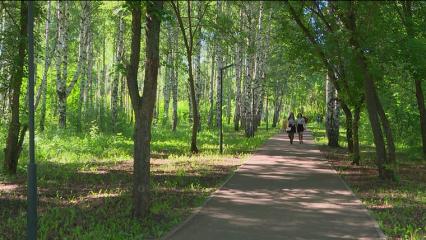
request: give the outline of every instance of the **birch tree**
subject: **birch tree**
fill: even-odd
[[[124,37],[123,39],[124,31],[124,18],[120,11],[118,18],[117,35],[116,44],[116,48],[114,63],[115,67],[114,68],[114,76],[112,81],[111,92],[111,112],[113,128],[115,132],[117,127],[116,125],[118,121],[118,104],[119,98],[118,94],[119,82],[122,70],[122,63],[124,55]]]

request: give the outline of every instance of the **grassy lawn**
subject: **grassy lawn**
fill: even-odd
[[[421,160],[418,147],[410,148],[400,146],[397,151],[399,166],[399,181],[393,183],[382,181],[378,178],[378,173],[374,163],[375,155],[373,146],[365,139],[361,139],[361,166],[355,166],[352,165],[344,148],[334,149],[326,146],[325,131],[323,127],[313,123],[310,128],[313,132],[316,141],[321,145],[321,149],[328,160],[340,174],[377,220],[384,233],[391,239],[426,239],[426,163]],[[341,132],[340,140],[341,144],[345,141],[344,132]]]
[[[149,217],[141,223],[131,218],[132,157],[132,143],[130,133],[111,135],[99,133],[95,128],[85,135],[53,132],[48,132],[38,135],[36,140],[37,148],[39,204],[39,239],[139,239],[156,238],[166,233],[189,215],[193,208],[201,205],[209,195],[219,187],[224,181],[256,148],[277,131],[273,129],[266,131],[260,128],[255,138],[246,139],[241,132],[235,133],[229,125],[224,128],[224,155],[218,155],[218,141],[217,130],[203,130],[199,135],[199,148],[202,152],[197,155],[189,155],[190,132],[187,127],[182,127],[176,132],[172,132],[162,125],[153,128],[153,158],[151,162],[152,179],[151,183],[153,200]],[[10,177],[0,173],[0,239],[24,239],[26,228],[26,160],[27,153],[23,151],[16,177]]]

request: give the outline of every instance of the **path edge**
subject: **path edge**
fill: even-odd
[[[332,171],[337,175],[339,179],[343,184],[345,188],[349,191],[354,198],[356,202],[358,202],[363,209],[367,214],[370,219],[373,223],[376,231],[380,237],[378,238],[381,239],[386,240],[387,238],[383,231],[381,230],[380,226],[377,221],[372,215],[365,205],[361,200],[353,191],[350,187],[345,181],[339,173],[334,167],[327,159],[328,158],[324,158],[324,160]],[[313,140],[313,144],[318,147],[322,146],[315,142],[313,135],[312,136]],[[321,152],[320,148],[318,150]]]
[[[280,130],[278,132],[270,137],[263,143],[258,147],[256,149],[246,160],[243,164],[242,164],[228,176],[225,180],[213,193],[209,195],[205,201],[199,206],[195,208],[190,212],[192,212],[186,219],[176,226],[169,231],[165,236],[158,238],[160,240],[165,240],[170,239],[173,235],[179,231],[197,215],[201,212],[201,211],[212,198],[227,184],[230,180],[246,163],[248,161],[260,151],[262,150],[262,149],[271,139],[280,134],[282,134]]]

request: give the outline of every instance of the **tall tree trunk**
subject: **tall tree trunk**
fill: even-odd
[[[171,76],[173,77],[172,80],[172,100],[173,116],[172,131],[176,131],[177,126],[178,122],[178,75],[179,71],[178,52],[178,29],[173,28],[173,32],[172,30],[173,35],[174,43],[172,47],[172,57],[173,61],[172,64],[173,66],[172,71],[173,69]]]
[[[253,125],[253,132],[256,132],[259,125],[260,125],[263,106],[263,91],[264,93],[263,84],[263,74],[264,58],[264,54],[265,48],[264,50],[263,23],[263,1],[260,1],[256,36],[255,45],[256,51],[255,55],[254,78],[254,88],[253,90],[254,94],[253,99],[254,97],[253,115],[254,113],[252,127]]]
[[[221,101],[221,89],[222,89],[220,72],[223,66],[223,54],[222,43],[219,32],[215,34],[216,54],[217,69],[216,76],[216,103],[218,103]],[[219,24],[219,19],[222,13],[222,2],[220,1],[216,1],[217,5],[216,12],[216,24]],[[216,127],[219,127],[221,123],[220,114],[221,108],[222,107],[218,104],[216,106]]]
[[[87,97],[88,80],[87,77],[88,68],[87,63],[88,29],[89,22],[88,22],[90,11],[90,6],[88,1],[80,1],[82,11],[82,15],[80,25],[80,47],[79,51],[81,55],[80,61],[84,61],[80,64],[82,69],[81,72],[82,77],[80,81],[80,91],[78,107],[78,111],[77,130],[80,131],[82,130],[82,120],[83,108],[85,104]]]
[[[65,30],[66,18],[67,2],[57,2],[57,36],[56,59],[56,89],[58,100],[59,126],[61,128],[66,128],[66,64],[65,64],[67,60],[66,55],[66,28]],[[60,67],[63,66],[63,68]]]
[[[239,131],[239,127],[241,116],[241,78],[242,74],[241,73],[242,63],[241,54],[242,48],[241,43],[237,43],[235,47],[236,51],[235,54],[235,58],[236,90],[235,102],[234,121],[234,129],[235,131]],[[239,32],[240,33],[242,33],[243,19],[243,17],[242,10],[240,10]]]
[[[328,71],[326,83],[326,104],[327,108],[326,111],[326,129],[328,141],[328,146],[337,147],[339,146],[339,114],[337,96],[336,90],[334,86],[330,80],[332,78],[331,74],[335,73]]]
[[[244,108],[245,118],[244,116],[245,122],[245,137],[254,137],[254,133],[255,115],[255,70],[256,56],[254,51],[249,51],[246,55],[245,63],[246,73],[244,86],[245,94]],[[253,30],[252,23],[253,17],[250,7],[246,13],[247,17],[248,46],[248,49],[255,49],[256,45],[255,44],[255,35],[256,31]]]
[[[395,180],[397,172],[397,164],[395,160],[395,148],[394,146],[392,132],[377,93],[373,77],[369,71],[367,60],[360,45],[357,34],[356,17],[354,10],[354,7],[351,2],[346,17],[342,17],[343,22],[345,27],[350,31],[349,42],[353,48],[354,54],[362,72],[364,79],[363,84],[365,96],[366,104],[373,134],[373,138],[376,148],[376,159],[380,178],[384,179]],[[386,145],[383,134],[382,126],[386,136]]]
[[[419,120],[421,132],[422,144],[422,150],[424,159],[426,159],[426,111],[424,93],[422,89],[422,82],[425,76],[419,73],[420,68],[425,66],[420,66],[415,60],[418,54],[415,50],[409,49],[408,53],[409,55],[409,61],[411,64],[410,70],[411,74],[414,79],[415,89],[415,93],[419,115]],[[413,20],[413,14],[412,10],[413,6],[413,2],[409,1],[403,1],[402,4],[402,10],[403,16],[402,23],[404,24],[407,35],[407,40],[411,41],[415,40],[416,30]]]
[[[11,115],[9,123],[8,133],[6,143],[6,147],[4,150],[4,169],[10,174],[16,174],[19,156],[21,151],[23,140],[26,134],[19,134],[21,129],[20,116],[20,97],[22,82],[24,75],[24,65],[26,50],[27,24],[27,15],[28,7],[26,2],[22,1],[20,3],[20,20],[19,24],[20,28],[20,33],[17,46],[18,56],[15,61],[11,78],[11,102],[10,100]],[[26,125],[24,125],[21,131],[24,133],[26,132]]]
[[[185,44],[188,69],[188,82],[189,86],[191,107],[193,115],[193,121],[191,141],[191,152],[198,153],[197,142],[197,136],[199,123],[200,119],[199,118],[198,107],[196,103],[196,96],[194,79],[193,74],[193,67],[192,69],[193,64],[192,57],[193,51],[194,35],[197,30],[197,26],[194,31],[192,23],[191,14],[190,16],[191,10],[191,1],[187,1],[187,15],[188,27],[189,31],[187,36],[187,31],[185,28],[180,11],[179,5],[179,1],[171,3],[176,14],[179,25],[183,38]]]
[[[37,108],[37,106],[40,100],[41,100],[42,107],[41,105],[40,121],[40,131],[44,131],[45,126],[46,108],[47,83],[47,75],[51,60],[50,54],[49,41],[50,26],[51,16],[51,1],[49,0],[48,3],[47,16],[45,30],[45,60],[43,72],[42,81],[39,91],[36,98],[35,108]]]
[[[172,67],[173,63],[172,52],[173,44],[172,33],[173,29],[171,23],[166,23],[167,29],[167,47],[166,62],[166,66],[164,69],[165,74],[164,75],[163,95],[164,103],[164,109],[163,120],[168,123],[169,110],[170,96],[172,88],[172,84],[173,69]]]
[[[113,131],[117,131],[118,115],[118,105],[119,99],[118,93],[119,83],[121,68],[122,61],[124,53],[124,17],[120,14],[118,23],[117,32],[116,49],[114,63],[115,67],[114,72],[114,77],[111,86],[111,111],[113,127]]]
[[[106,70],[107,72],[106,65],[106,41],[104,37],[102,40],[102,67],[101,76],[99,79],[99,93],[100,97],[99,110],[99,119],[100,127],[103,131],[105,128],[104,122],[105,108],[105,84],[107,80],[106,77]]]
[[[194,63],[195,73],[195,80],[194,78],[195,83],[196,99],[197,108],[200,109],[200,105],[202,94],[202,87],[201,66],[201,62],[202,40],[202,25],[200,25],[200,30],[199,28],[200,33],[197,39],[196,38],[195,50],[196,54]],[[197,7],[197,21],[200,23],[202,20],[202,15],[203,7],[204,3],[202,1],[198,1],[196,5]],[[201,114],[199,109],[198,114],[198,118],[200,119],[198,127],[198,131],[201,131]]]
[[[213,126],[214,108],[214,88],[215,70],[215,66],[216,50],[214,49],[212,54],[211,63],[211,73],[210,77],[209,96],[209,106],[210,104],[208,119],[208,124],[210,128]]]
[[[157,90],[157,79],[159,63],[159,45],[160,17],[157,13],[162,11],[163,2],[158,1],[156,2],[151,2],[147,4],[146,25],[146,48],[145,77],[142,98],[139,94],[137,79],[137,74],[139,63],[141,32],[141,7],[140,2],[132,2],[132,37],[130,63],[128,67],[127,76],[128,87],[135,115],[134,146],[134,156],[133,213],[134,217],[142,219],[148,214],[150,205],[150,158],[151,128],[154,108]]]

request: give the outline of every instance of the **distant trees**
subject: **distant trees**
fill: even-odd
[[[282,127],[281,122],[291,111],[307,115],[311,120],[317,116],[325,116],[329,145],[346,145],[354,164],[362,164],[359,139],[365,137],[374,141],[381,178],[395,179],[397,175],[396,154],[397,146],[417,146],[422,141],[422,153],[426,153],[426,113],[424,99],[424,78],[426,73],[423,55],[426,46],[424,36],[425,22],[422,18],[426,8],[418,2],[312,2],[210,2],[172,1],[163,8],[158,55],[162,66],[157,81],[155,123],[157,127],[168,127],[176,133],[180,127],[191,126],[190,152],[199,152],[198,133],[204,131],[214,131],[220,121],[219,110],[224,111],[225,125],[231,124],[235,131],[242,131],[246,137],[253,137],[271,115],[273,127]],[[143,122],[134,109],[134,89],[129,92],[128,77],[135,79],[140,95],[146,84],[142,76],[148,65],[141,64],[129,75],[131,33],[128,3],[120,2],[60,1],[36,2],[37,13],[46,15],[35,18],[36,58],[36,104],[39,129],[85,132],[107,132],[117,134],[127,133],[131,125]],[[0,13],[0,120],[1,138],[5,141],[4,167],[13,174],[26,133],[26,107],[24,101],[27,85],[22,83],[27,67],[20,61],[25,57],[25,47],[21,48],[20,42],[25,40],[20,15],[26,4],[10,1],[2,1]],[[339,127],[346,129],[346,143],[339,141]],[[220,69],[227,64],[235,64],[226,70],[220,83]],[[223,100],[223,109],[219,109],[221,96]],[[372,127],[371,131],[365,132],[367,125]],[[144,45],[139,47],[143,51],[147,50]],[[142,55],[140,60],[145,61],[146,56]]]

